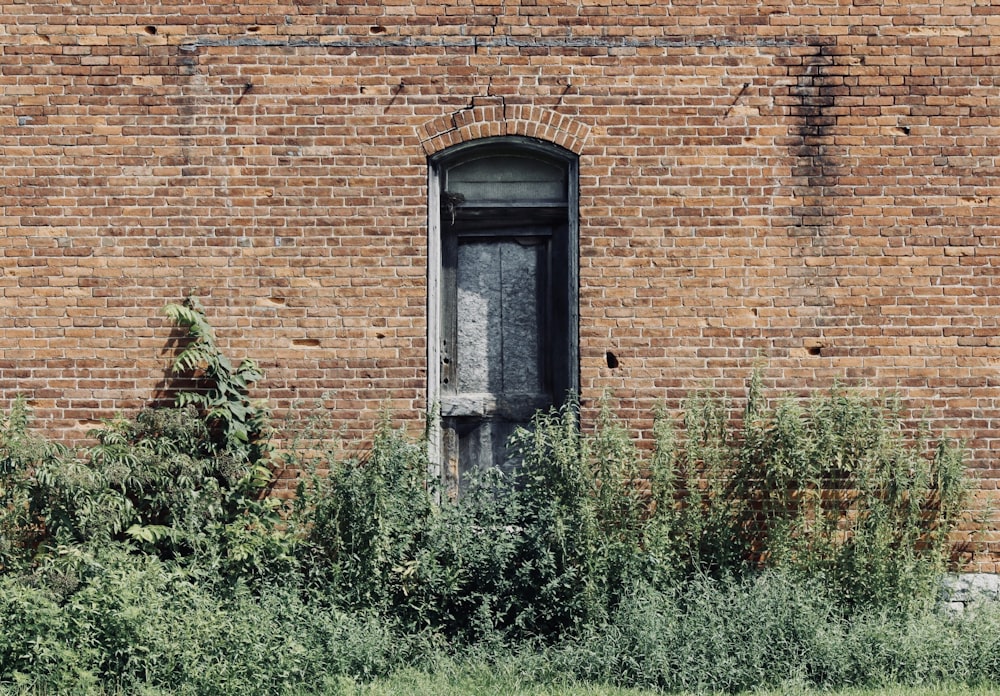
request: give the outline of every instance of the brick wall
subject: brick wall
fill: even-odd
[[[427,156],[449,145],[485,135],[521,134],[557,142],[580,156],[580,346],[582,398],[590,402],[610,388],[623,414],[643,429],[656,400],[675,404],[695,386],[738,390],[755,361],[765,361],[768,387],[799,390],[842,379],[897,390],[934,423],[968,439],[974,467],[988,496],[996,487],[1000,441],[1000,302],[998,238],[1000,182],[994,168],[1000,152],[1000,8],[984,0],[802,0],[392,1],[37,3],[6,1],[0,7],[0,403],[24,392],[44,425],[70,438],[117,410],[132,410],[162,389],[176,337],[159,310],[194,290],[202,299],[227,351],[258,360],[268,376],[259,391],[281,411],[297,400],[322,399],[337,421],[362,432],[385,406],[405,418],[424,412],[426,396]]]

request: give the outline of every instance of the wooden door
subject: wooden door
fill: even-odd
[[[517,225],[509,227],[480,228],[469,234],[454,234],[445,250],[446,288],[454,305],[448,313],[453,318],[444,337],[441,393],[445,453],[461,487],[474,470],[486,467],[509,469],[516,464],[509,456],[505,445],[516,427],[528,425],[535,411],[553,406],[562,396],[555,393],[561,380],[553,379],[553,342],[548,330],[559,309],[553,299],[552,269],[553,233],[552,225]]]

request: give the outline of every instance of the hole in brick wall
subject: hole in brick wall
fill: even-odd
[[[152,36],[157,34],[157,27],[151,25],[147,25],[149,26],[144,27],[144,32],[147,34]]]
[[[614,369],[619,367],[620,363],[616,355],[611,351],[606,351],[606,363],[609,368]]]
[[[321,344],[318,339],[293,339],[291,344],[295,347],[319,347]]]
[[[810,356],[822,356],[822,346],[807,346],[807,351]]]
[[[255,25],[247,27],[246,31],[249,33],[255,33],[259,31],[260,31],[260,26]]]
[[[378,25],[373,25],[375,26],[371,26],[369,30],[371,34],[382,34],[386,32],[386,28]]]
[[[261,298],[256,301],[256,306],[284,306],[286,302],[285,298],[273,296],[271,297]]]

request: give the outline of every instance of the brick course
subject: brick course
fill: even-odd
[[[456,143],[490,135],[526,135],[557,143],[580,156],[580,385],[587,404],[609,389],[624,415],[642,430],[657,400],[673,405],[696,386],[737,390],[756,361],[766,362],[768,387],[802,390],[838,379],[898,391],[934,425],[966,438],[984,491],[994,492],[1000,475],[1000,338],[998,129],[1000,125],[1000,8],[979,0],[584,0],[466,0],[237,3],[215,2],[42,3],[6,1],[0,7],[0,402],[24,392],[44,425],[70,438],[117,410],[132,410],[162,389],[175,335],[159,310],[193,290],[201,296],[226,350],[258,360],[268,377],[259,391],[281,411],[298,399],[322,399],[334,418],[362,433],[386,406],[404,418],[422,414],[426,404],[427,156]],[[1000,532],[985,540],[996,557]]]

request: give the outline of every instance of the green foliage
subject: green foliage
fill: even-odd
[[[664,547],[670,551],[667,558],[657,560],[659,564],[673,563],[680,578],[703,574],[721,576],[746,571],[747,548],[734,523],[743,502],[732,491],[732,477],[737,455],[735,449],[736,441],[731,423],[731,406],[728,400],[699,390],[685,401],[681,424],[681,438],[668,442],[658,440],[654,456],[671,459],[677,463],[675,476],[682,484],[675,499],[655,499],[654,527],[658,533],[666,535],[666,542],[654,541],[654,546]],[[672,513],[673,523],[658,519],[659,511],[667,511],[672,505],[680,509]],[[660,413],[654,428],[666,428],[665,415]],[[677,449],[672,455],[665,450],[671,443]]]
[[[34,493],[28,482],[37,470],[50,467],[64,456],[64,448],[33,435],[29,430],[30,415],[24,399],[19,397],[13,403],[9,414],[0,414],[0,573],[24,570],[30,562],[45,535],[45,528],[33,513]]]
[[[597,573],[599,537],[598,504],[592,494],[600,491],[589,467],[588,442],[579,431],[577,408],[572,403],[560,409],[537,415],[530,429],[521,429],[513,436],[512,445],[520,464],[512,492],[516,503],[508,526],[517,533],[513,609],[519,629],[530,635],[558,634],[594,616],[600,605]]]
[[[636,584],[667,590],[704,577],[744,577],[765,568],[778,568],[822,585],[840,608],[899,606],[932,600],[949,551],[948,536],[963,508],[962,450],[944,439],[932,449],[925,438],[909,443],[895,404],[836,388],[804,405],[789,400],[769,411],[754,375],[741,422],[734,423],[731,403],[706,393],[693,394],[677,424],[660,411],[654,421],[652,450],[642,451],[604,403],[590,433],[583,432],[575,403],[536,416],[531,427],[517,431],[510,444],[519,466],[512,477],[496,472],[457,500],[438,500],[427,478],[426,445],[382,423],[368,458],[328,456],[323,463],[328,473],[304,478],[293,523],[306,531],[310,577],[330,588],[344,607],[375,606],[414,630],[431,627],[467,641],[493,635],[554,640],[606,619]]]
[[[609,621],[587,627],[583,634],[552,647],[520,667],[525,679],[544,679],[544,675],[686,693],[741,693],[772,689],[781,693],[808,693],[812,688],[824,691],[851,686],[884,687],[891,684],[926,685],[951,681],[970,685],[995,684],[1000,674],[996,650],[1000,627],[995,606],[958,615],[926,607],[906,610],[860,609],[844,615],[831,588],[781,571],[766,571],[741,578],[713,579],[704,576],[664,592],[641,584],[621,603]]]
[[[248,395],[249,388],[263,376],[254,360],[244,359],[236,366],[218,347],[213,330],[207,319],[201,302],[191,295],[181,304],[170,303],[163,310],[176,325],[187,329],[188,343],[175,359],[172,369],[175,374],[187,374],[195,377],[195,389],[177,392],[176,403],[179,407],[192,405],[199,409],[206,422],[214,431],[218,448],[227,451],[245,450],[247,459],[257,461],[267,456],[270,433],[270,413],[264,405],[252,403]]]
[[[512,565],[514,535],[505,530],[507,497],[503,486],[475,486],[460,500],[437,503],[437,491],[429,478],[426,443],[415,441],[383,419],[367,457],[345,456],[334,447],[314,452],[298,487],[293,514],[288,519],[289,528],[302,539],[298,548],[305,584],[348,611],[376,609],[412,632],[431,629],[472,642],[492,633],[508,614],[509,594],[505,584]],[[294,459],[289,464],[304,465]]]
[[[261,497],[272,476],[261,457],[269,443],[236,435],[247,423],[223,417],[225,437],[219,438],[219,404],[208,410],[198,410],[196,398],[184,407],[143,409],[132,419],[117,417],[88,433],[97,443],[85,452],[72,452],[29,434],[27,410],[22,400],[15,401],[9,415],[0,419],[0,571],[43,574],[63,592],[74,591],[79,558],[91,550],[118,544],[127,546],[132,552],[211,567],[227,578],[256,579],[287,571],[294,565],[292,537],[283,529],[280,502]],[[211,355],[215,380],[228,385],[222,393],[231,403],[230,414],[243,414],[248,371],[244,365],[235,377],[216,368],[229,364],[211,341],[211,331],[198,311],[183,315],[193,321],[198,339],[182,355],[181,365],[197,364],[197,356]],[[265,431],[257,428],[252,437],[264,437]]]
[[[426,534],[432,510],[431,495],[427,487],[428,464],[425,449],[383,421],[377,430],[369,457],[341,460],[332,455],[324,459],[325,472],[312,471],[301,480],[296,498],[297,512],[295,519],[303,526],[304,537],[303,548],[314,582],[333,585],[345,606],[386,608],[407,597],[413,571],[412,564]]]
[[[606,399],[601,405],[590,447],[589,455],[591,498],[594,502],[597,532],[596,545],[591,552],[593,572],[599,592],[603,598],[601,610],[614,607],[631,580],[641,572],[643,562],[636,550],[641,548],[646,536],[646,504],[640,470],[641,456],[626,429],[614,416]]]
[[[242,587],[220,586],[201,573],[193,573],[150,556],[137,556],[117,546],[89,552],[86,564],[100,570],[84,577],[73,595],[56,599],[45,589],[10,576],[0,577],[0,686],[18,686],[31,693],[94,693],[233,694],[337,693],[340,683],[382,676],[432,654],[425,637],[402,635],[382,617],[371,613],[346,614],[320,600],[306,601],[297,586],[268,585],[251,592]]]
[[[925,610],[906,612],[862,611],[845,618],[822,586],[775,571],[728,581],[703,578],[665,593],[645,585],[631,588],[610,616],[552,644],[449,646],[429,632],[404,631],[388,617],[370,611],[344,612],[320,595],[293,584],[265,586],[253,592],[224,585],[151,557],[139,557],[111,547],[88,554],[85,564],[100,570],[86,576],[74,594],[58,600],[45,589],[8,575],[0,577],[0,686],[34,693],[279,694],[356,692],[363,684],[410,666],[465,682],[476,693],[516,693],[518,685],[535,684],[530,693],[547,693],[558,684],[597,683],[644,687],[668,692],[729,693],[774,689],[786,693],[805,693],[809,687],[827,690],[848,686],[929,685],[946,680],[973,685],[995,683],[1000,677],[1000,616],[991,607],[961,615]]]
[[[899,401],[860,394],[837,386],[824,395],[814,397],[806,409],[792,401],[783,402],[770,417],[765,414],[755,375],[752,379],[739,451],[740,465],[733,483],[735,497],[744,503],[745,537],[756,546],[760,564],[788,568],[806,577],[826,577],[846,604],[902,604],[931,597],[949,556],[949,534],[963,512],[967,496],[962,449],[944,437],[931,447],[925,427],[912,443],[899,414]]]
[[[227,574],[257,577],[268,571],[267,566],[289,566],[291,541],[280,528],[280,502],[260,497],[270,480],[270,471],[261,464],[248,461],[244,449],[217,451],[206,421],[193,407],[163,408],[142,410],[133,421],[120,418],[91,433],[98,443],[90,450],[90,468],[104,477],[109,488],[125,501],[123,507],[132,514],[114,528],[114,538],[125,540],[145,552],[164,558],[198,557],[199,562],[218,564]]]
[[[75,554],[69,551],[124,543],[137,553],[213,565],[230,577],[259,577],[292,566],[292,540],[280,527],[280,503],[259,496],[270,473],[228,452],[216,452],[203,420],[192,407],[142,410],[134,420],[116,418],[91,433],[97,444],[80,455],[56,448],[45,448],[20,434],[24,421],[15,408],[13,423],[0,432],[0,441],[27,443],[15,459],[22,463],[3,476],[3,489],[10,492],[2,521],[6,569],[27,572],[42,566],[55,573],[54,566],[72,565]]]
[[[246,393],[259,374],[248,360],[236,368],[220,354],[200,306],[194,299],[167,311],[192,337],[174,367],[195,374],[195,387],[173,408],[144,409],[132,418],[117,417],[91,433],[95,445],[75,453],[32,435],[23,400],[0,418],[0,686],[33,691],[248,694],[338,691],[409,665],[455,665],[458,654],[542,684],[574,679],[674,690],[735,692],[758,687],[932,682],[951,677],[972,684],[1000,678],[1000,617],[986,609],[960,617],[934,611],[930,601],[948,556],[950,532],[963,513],[967,488],[961,447],[922,428],[912,438],[896,402],[836,387],[811,399],[767,403],[757,374],[751,378],[742,418],[729,400],[702,391],[690,395],[679,418],[656,412],[651,447],[641,447],[604,401],[590,427],[583,427],[576,402],[538,415],[511,439],[515,472],[487,471],[456,500],[429,479],[428,443],[383,419],[363,455],[346,451],[323,421],[291,433],[283,464],[303,470],[296,500],[288,506],[262,495],[271,479],[266,409],[251,405]]]

